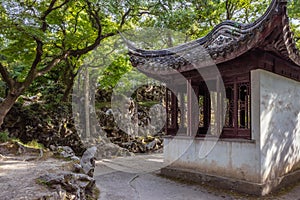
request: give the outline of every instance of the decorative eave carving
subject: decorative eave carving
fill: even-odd
[[[266,42],[273,46],[267,50],[277,51],[275,52],[281,55],[287,59],[289,59],[299,66],[300,66],[300,60],[299,51],[296,47],[289,25],[289,20],[286,7],[288,1],[284,0],[273,0],[264,15],[251,24],[243,24],[231,21],[225,21],[215,27],[208,35],[193,41],[171,48],[160,50],[146,50],[138,49],[127,40],[130,58],[133,66],[146,73],[155,74],[168,74],[175,70],[181,72],[188,71],[193,68],[192,64],[195,64],[203,66],[211,66],[211,59],[208,59],[208,55],[212,58],[214,63],[217,64],[231,60],[243,54],[252,49],[264,46]],[[277,41],[269,41],[270,35],[279,30],[279,34],[276,33],[281,39]]]
[[[288,55],[288,56],[293,62],[299,66],[300,66],[300,54],[299,49],[297,49],[295,41],[293,37],[293,33],[290,28],[289,19],[286,13],[282,18],[283,30],[283,36],[284,42]]]

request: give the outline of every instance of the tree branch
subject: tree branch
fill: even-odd
[[[76,14],[74,18],[75,18],[75,22],[74,29],[73,33],[75,34],[77,32],[77,28],[79,15],[85,8],[87,6],[83,6]]]
[[[100,18],[99,17],[98,12],[93,9],[92,6],[91,2],[87,1],[88,9],[88,11],[87,9],[89,15],[94,18],[96,25],[97,30],[98,28],[98,35],[101,35],[102,31],[102,27]]]
[[[43,43],[38,37],[34,36],[33,35],[34,41],[35,39],[37,45],[36,48],[36,55],[34,60],[32,64],[29,72],[24,82],[24,84],[25,88],[29,86],[38,75],[36,70],[39,63],[41,62],[43,53]],[[71,0],[66,0],[61,4],[58,6],[54,7],[54,6],[57,1],[58,0],[52,0],[47,10],[45,11],[41,17],[42,24],[41,29],[44,33],[46,31],[47,27],[46,19],[49,14],[53,11],[60,8],[70,1]],[[49,62],[53,64],[53,66],[48,66],[46,67],[45,68],[45,73],[47,72],[53,68],[57,63],[55,62]],[[47,71],[48,67],[50,68],[49,70],[48,69]],[[42,72],[38,72],[39,74]]]
[[[26,89],[33,81],[36,77],[36,70],[39,63],[41,62],[43,53],[43,42],[41,40],[34,36],[33,38],[34,38],[37,44],[36,49],[36,55],[34,60],[31,66],[30,71],[29,71],[27,76],[24,81],[24,85]]]
[[[96,25],[96,27],[98,30],[98,32],[97,37],[93,43],[94,44],[89,45],[82,49],[72,50],[70,50],[70,56],[79,56],[85,54],[94,49],[95,49],[106,36],[102,36],[102,27],[100,18],[97,12],[92,7],[91,3],[87,1],[88,8],[88,12],[95,21]],[[109,35],[110,37],[110,34],[106,34]]]
[[[62,7],[70,1],[71,0],[66,0],[62,3],[59,5],[55,7],[54,6],[57,1],[58,0],[52,0],[48,8],[43,14],[40,19],[41,19],[42,23],[41,30],[45,32],[47,28],[47,24],[46,19],[49,14],[53,11],[58,9]]]
[[[70,52],[71,51],[68,51],[59,56],[53,59],[52,60],[52,61],[47,64],[47,66],[37,72],[37,76],[41,76],[47,73],[48,72],[59,63],[63,60],[64,60],[69,56]]]
[[[166,5],[160,0],[158,2],[161,6],[165,12],[169,12],[170,11],[168,7],[167,9],[167,5]]]
[[[131,8],[129,8],[122,17],[121,22],[119,28],[120,29],[121,29],[123,25],[124,25],[126,21],[126,17],[130,14],[131,10]]]
[[[3,63],[0,63],[0,73],[4,82],[6,82],[8,87],[10,90],[12,89],[14,84],[15,84],[15,81],[10,77],[9,73],[6,68],[1,64]]]
[[[32,64],[31,69],[35,70],[37,66],[40,62],[43,54],[43,42],[39,39],[36,37],[34,37],[35,40],[37,44],[36,49],[36,55],[35,59]]]

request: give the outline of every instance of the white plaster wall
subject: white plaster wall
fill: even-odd
[[[262,70],[252,71],[252,76],[255,82],[256,88],[259,82],[259,92],[257,89],[255,94],[260,96],[259,111],[257,105],[257,98],[255,102],[254,101],[256,110],[260,112],[260,139],[259,144],[261,153],[260,157],[261,167],[261,180],[264,184],[267,181],[274,179],[300,167],[300,89],[300,83],[290,79]]]
[[[226,139],[218,140],[216,144],[214,140],[197,139],[185,137],[169,138],[164,138],[164,158],[166,163],[173,167],[187,168],[212,175],[222,176],[259,183],[262,183],[261,176],[260,132],[260,78],[259,73],[255,73],[251,78],[251,132],[252,141],[246,140]],[[204,149],[209,149],[208,153],[205,157],[199,156]]]
[[[164,153],[165,161],[173,167],[177,167],[194,170],[213,175],[228,177],[259,183],[265,183],[281,176],[300,167],[300,83],[263,70],[255,70],[251,72],[251,133],[252,141],[228,139],[219,140],[216,144],[214,140],[195,139],[187,137],[167,138],[165,140]],[[209,149],[208,153],[204,158],[198,155],[204,149]]]
[[[174,167],[189,169],[213,175],[234,178],[242,180],[255,182],[259,183],[260,179],[259,156],[257,152],[257,144],[253,141],[239,140],[227,139],[219,140],[216,144],[213,140],[195,139],[181,137],[181,138],[165,138],[164,155],[165,161]],[[202,157],[201,152],[204,150],[209,150],[207,156]]]

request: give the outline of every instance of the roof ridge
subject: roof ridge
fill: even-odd
[[[270,45],[276,45],[270,49],[282,55],[285,58],[300,66],[300,54],[293,39],[293,35],[289,25],[289,20],[287,12],[287,0],[272,0],[272,1],[265,13],[251,24],[245,24],[232,21],[225,21],[219,24],[204,37],[170,48],[159,50],[147,50],[139,49],[132,43],[124,38],[124,39],[127,44],[131,62],[134,67],[141,67],[145,71],[156,73],[158,71],[165,72],[171,69],[185,71],[190,70],[187,68],[181,69],[181,67],[191,64],[190,62],[197,63],[204,63],[200,55],[200,52],[204,57],[206,51],[216,64],[231,60],[243,54],[252,49],[260,47],[265,48],[264,42],[271,42]],[[275,38],[279,36],[281,37],[278,42],[274,43]],[[280,41],[281,45],[278,45]]]
[[[199,45],[203,45],[207,42],[212,39],[214,35],[216,35],[220,29],[225,28],[228,30],[240,33],[247,33],[261,25],[264,21],[269,19],[272,15],[278,13],[280,9],[278,9],[278,6],[283,3],[286,4],[288,0],[272,0],[271,4],[268,7],[264,14],[252,23],[246,24],[234,21],[228,20],[226,20],[222,22],[217,25],[206,35],[198,39],[182,44],[172,47],[159,50],[147,50],[136,48],[132,41],[127,40],[123,37],[125,40],[128,47],[129,52],[133,54],[143,56],[143,55],[148,56],[162,56],[173,55],[180,51],[181,50],[186,50],[186,48],[193,48],[194,45],[198,46]]]

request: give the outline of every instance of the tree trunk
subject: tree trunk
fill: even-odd
[[[8,93],[7,97],[5,99],[0,105],[0,128],[3,123],[5,117],[10,110],[13,106],[15,102],[20,95],[20,94],[18,95],[10,93]]]
[[[89,85],[89,70],[87,66],[85,68],[85,72],[84,89],[84,93],[85,91],[84,97],[84,101],[85,119],[85,138],[88,139],[90,138],[90,98],[89,100],[90,96],[89,91],[90,90]]]
[[[66,88],[63,95],[62,100],[63,102],[67,102],[69,101],[69,97],[72,90],[72,88],[74,84],[74,80],[75,76],[73,74],[72,76],[66,85]]]

